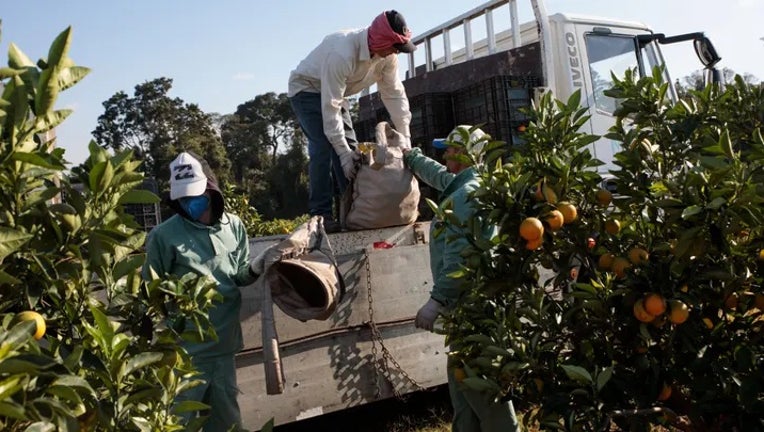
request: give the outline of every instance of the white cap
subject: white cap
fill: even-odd
[[[458,143],[462,144],[462,135],[460,131],[468,132],[474,127],[469,125],[458,125],[449,133],[447,138],[437,139],[433,140],[433,147],[440,149],[444,149],[448,148],[447,142]],[[475,128],[470,134],[470,140],[473,144],[478,141],[486,135],[480,128]],[[474,151],[480,151],[486,141],[484,141],[473,147]]]
[[[203,171],[201,163],[187,152],[184,152],[179,154],[175,160],[170,163],[170,199],[175,200],[183,197],[203,195],[207,188],[207,178]]]

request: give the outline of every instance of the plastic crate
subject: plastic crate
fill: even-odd
[[[449,93],[431,93],[417,96],[409,99],[409,103],[412,116],[410,127],[411,136],[413,144],[424,148],[426,153],[430,153],[431,147],[431,143],[434,138],[443,138],[453,129],[454,121],[452,98]]]

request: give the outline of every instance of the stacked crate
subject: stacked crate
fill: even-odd
[[[161,222],[161,215],[159,203],[155,203],[153,204],[125,204],[124,209],[125,213],[132,215],[135,221],[147,232],[157,225]],[[158,195],[158,186],[156,180],[152,179],[145,179],[138,189],[148,190]]]

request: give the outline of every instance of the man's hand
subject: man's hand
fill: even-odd
[[[432,331],[434,327],[434,323],[438,316],[443,311],[443,305],[431,298],[418,310],[415,320],[415,327],[427,330]]]
[[[405,150],[410,150],[412,147],[411,139],[410,137],[402,136],[401,141],[401,148]]]
[[[355,177],[358,167],[358,162],[360,159],[360,155],[357,153],[349,150],[339,154],[339,157],[342,168],[346,178],[349,180],[353,179]]]
[[[281,252],[275,249],[275,245],[267,248],[261,252],[254,258],[250,262],[250,272],[258,276],[263,275],[270,266],[281,259]]]

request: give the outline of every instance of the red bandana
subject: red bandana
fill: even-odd
[[[390,25],[385,12],[376,17],[369,28],[368,33],[368,42],[370,51],[374,52],[383,50],[391,47],[396,44],[403,44],[409,41],[411,37],[411,31],[407,28],[403,28],[406,34],[402,35],[394,31]]]

